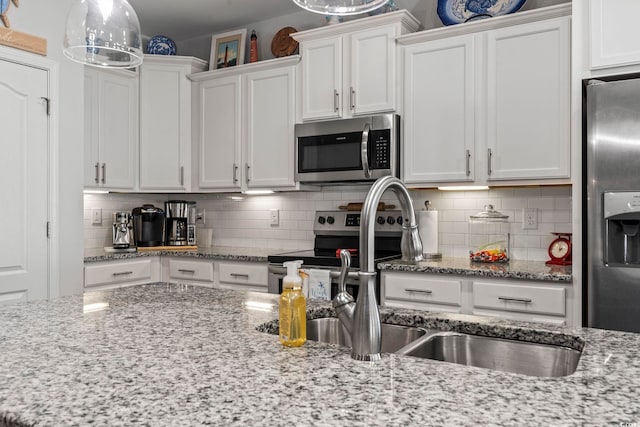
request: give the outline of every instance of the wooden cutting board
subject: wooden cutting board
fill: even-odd
[[[137,251],[141,252],[160,251],[197,251],[198,246],[194,245],[192,246],[163,246],[141,247],[137,247]]]

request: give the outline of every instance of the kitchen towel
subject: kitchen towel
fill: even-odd
[[[438,254],[438,211],[434,210],[422,210],[418,212],[418,230],[422,241],[424,254]]]
[[[331,285],[330,270],[309,269],[309,298],[313,298],[329,300],[331,299]]]

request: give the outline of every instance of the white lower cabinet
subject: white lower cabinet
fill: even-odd
[[[246,290],[261,292],[267,292],[268,288],[268,268],[266,263],[234,262],[218,262],[218,286],[222,288]]]
[[[386,273],[382,275],[381,298],[381,304],[388,306],[413,309],[452,312],[460,312],[462,304],[462,280],[417,273]]]
[[[400,272],[383,272],[381,280],[381,305],[413,309],[490,316],[521,321],[540,322],[572,326],[572,283],[497,279],[475,279],[471,277],[452,276],[426,273]]]
[[[151,283],[160,281],[160,261],[159,257],[147,257],[142,259],[138,259],[115,261],[110,261],[91,263],[86,264],[84,268],[84,284],[85,288],[110,288]]]
[[[214,262],[209,260],[199,260],[180,258],[168,258],[163,264],[163,277],[168,278],[164,281],[175,283],[180,283],[195,284],[203,286],[213,286],[214,282]]]

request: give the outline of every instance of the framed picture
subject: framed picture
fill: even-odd
[[[247,29],[240,29],[224,33],[213,35],[212,39],[209,68],[211,70],[235,66],[244,63],[246,37]]]

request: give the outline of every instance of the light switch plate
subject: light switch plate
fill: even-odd
[[[102,224],[102,210],[99,208],[94,208],[91,210],[92,224],[94,225],[98,225]]]
[[[522,229],[538,229],[538,208],[523,208],[523,222]]]
[[[279,210],[277,209],[270,209],[270,225],[279,225]]]

